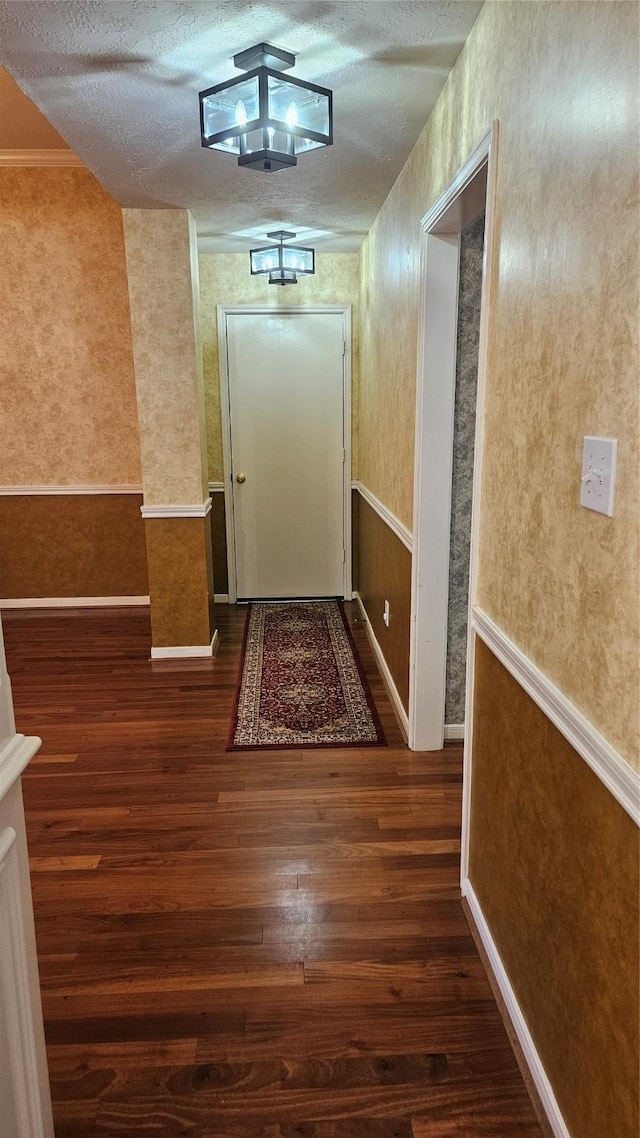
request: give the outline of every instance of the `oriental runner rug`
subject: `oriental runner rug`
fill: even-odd
[[[245,632],[241,669],[228,750],[271,748],[347,747],[385,744],[384,733],[351,634],[342,602],[331,601],[256,603],[250,605]]]

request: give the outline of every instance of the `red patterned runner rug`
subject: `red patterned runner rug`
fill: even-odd
[[[228,750],[362,746],[385,744],[384,734],[348,625],[342,602],[332,601],[256,603],[250,605],[245,634],[241,672]]]

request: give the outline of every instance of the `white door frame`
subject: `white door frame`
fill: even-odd
[[[414,494],[409,716],[409,746],[418,750],[440,750],[444,743],[450,538],[460,233],[463,226],[463,195],[486,166],[485,230],[478,369],[469,578],[469,614],[467,644],[465,747],[463,785],[463,841],[462,878],[466,878],[466,836],[469,813],[472,731],[474,634],[470,615],[476,596],[485,392],[488,351],[488,326],[496,263],[495,194],[496,190],[498,125],[496,121],[422,221],[422,271],[418,352]]]
[[[237,584],[233,503],[233,484],[228,356],[227,315],[265,315],[335,313],[342,314],[344,348],[343,381],[343,540],[344,555],[343,576],[343,593],[346,600],[352,599],[351,483],[351,305],[285,306],[217,305],[217,312],[222,431],[223,467],[228,577],[228,603],[235,603],[237,599]]]

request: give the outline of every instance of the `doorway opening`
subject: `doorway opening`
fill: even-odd
[[[475,418],[469,535],[462,545],[468,544],[468,596],[457,603],[463,605],[461,634],[465,642],[466,673],[464,698],[455,712],[459,722],[448,736],[465,738],[465,767],[463,797],[463,836],[466,824],[470,778],[474,638],[469,615],[476,598],[476,587],[483,435],[483,407],[488,348],[488,322],[495,265],[493,254],[498,125],[496,121],[422,222],[423,262],[418,357],[414,499],[409,717],[409,746],[417,750],[441,750],[445,739],[445,709],[447,701],[447,664],[451,672],[451,655],[449,607],[452,542],[452,493],[456,405],[456,379],[459,329],[461,236],[473,234],[474,222],[484,216]]]

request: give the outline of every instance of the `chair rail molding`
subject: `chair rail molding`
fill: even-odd
[[[141,495],[143,491],[142,485],[132,484],[113,485],[93,484],[80,484],[76,485],[30,485],[0,486],[0,496],[12,496],[81,495]]]
[[[640,775],[587,718],[539,668],[508,637],[481,608],[474,606],[471,615],[471,628],[487,646],[594,772],[636,824],[640,826]]]
[[[208,515],[212,507],[211,497],[208,497],[204,503],[198,504],[141,505],[140,509],[143,519],[160,518],[203,518]]]
[[[387,525],[411,553],[413,549],[413,536],[410,530],[365,486],[359,481],[353,481],[352,486]]]

